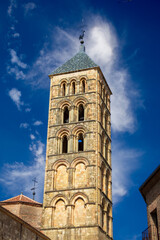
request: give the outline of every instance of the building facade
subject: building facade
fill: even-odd
[[[160,164],[156,169],[146,180],[139,189],[146,203],[147,207],[147,212],[148,228],[144,231],[142,233],[142,239],[145,240],[159,240],[160,238]]]
[[[111,133],[110,110],[110,101],[111,91],[107,83],[99,66],[92,61],[85,52],[83,42],[81,42],[80,50],[76,55],[49,75],[50,79],[50,93],[49,106],[48,129],[45,177],[43,206],[42,227],[41,231],[52,240],[66,239],[75,240],[89,240],[93,239],[98,240],[113,239],[112,228],[112,185],[111,152]]]

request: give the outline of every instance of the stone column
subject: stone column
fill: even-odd
[[[73,188],[74,184],[73,186],[74,180],[74,178],[73,180],[74,176],[75,168],[67,168],[68,174],[68,185],[69,183],[68,187],[71,188]]]
[[[87,143],[88,137],[87,139],[87,134],[84,134],[83,138],[84,136],[84,151],[88,150],[87,147]]]
[[[69,149],[68,147],[68,152],[73,152],[74,150],[73,151],[74,147],[74,143],[73,139],[74,141],[74,136],[72,135],[70,135],[69,141],[68,144]]]
[[[72,106],[70,108],[70,112],[69,116],[70,118],[69,122],[74,122],[74,108],[76,107]]]
[[[72,226],[73,225],[72,218],[72,211],[73,205],[68,205],[66,206],[68,211],[67,212],[67,226]]]

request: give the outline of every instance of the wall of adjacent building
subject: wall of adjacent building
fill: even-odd
[[[156,208],[157,216],[158,224],[159,234],[160,237],[160,180],[158,181],[157,181],[153,187],[147,192],[146,197],[147,209],[148,225],[149,227],[150,225],[154,226],[155,224],[152,218],[151,214]]]
[[[0,207],[0,239],[3,240],[44,240],[49,240],[49,238],[45,236],[41,233],[25,222],[13,214],[9,211],[2,207]]]
[[[8,204],[2,205],[1,203],[2,206],[10,211],[14,214],[22,219],[34,227],[38,229],[42,228],[41,227],[42,208],[42,206],[30,205],[29,205],[21,203],[17,203],[15,204]]]

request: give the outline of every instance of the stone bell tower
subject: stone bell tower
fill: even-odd
[[[45,177],[43,210],[42,225],[42,232],[53,240],[104,240],[113,238],[112,231],[112,199],[111,138],[110,107],[110,99],[111,91],[107,83],[99,66],[94,63],[85,52],[83,37],[82,35],[79,52],[72,58],[49,75],[50,79],[50,89],[49,112]]]

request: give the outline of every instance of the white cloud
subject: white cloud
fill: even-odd
[[[20,129],[21,128],[27,129],[29,126],[29,124],[27,123],[21,123],[20,125]]]
[[[13,38],[17,38],[21,36],[20,35],[19,33],[15,33],[11,36],[13,36]]]
[[[22,162],[18,163],[18,162],[13,163],[15,164],[6,164],[2,170],[0,180],[8,189],[10,193],[15,194],[17,191],[17,195],[21,191],[25,194],[31,197],[32,197],[31,189],[32,185],[32,179],[36,177],[38,182],[38,185],[36,191],[36,198],[37,202],[42,200],[43,190],[44,181],[45,163],[45,146],[41,141],[37,141],[34,145],[30,145],[30,150],[32,151],[33,157],[34,158],[31,164],[30,165],[26,165]]]
[[[35,140],[35,136],[32,134],[30,134],[30,136],[31,140]]]
[[[43,124],[43,122],[38,120],[34,122],[33,125],[35,126],[39,126]]]
[[[23,63],[17,55],[16,51],[14,49],[10,49],[11,61],[12,64],[16,64],[20,67],[24,69],[28,68],[27,67],[27,64]]]
[[[21,100],[21,91],[17,90],[19,89],[13,88],[8,92],[8,94],[12,100],[16,105],[19,111],[20,109],[21,111],[21,106],[25,105],[24,104]]]
[[[17,7],[16,0],[10,0],[10,5],[8,7],[7,12],[9,17],[11,17],[14,9]]]
[[[25,112],[30,112],[31,110],[31,108],[27,108],[26,107]]]
[[[120,201],[126,194],[127,196],[128,191],[134,184],[131,179],[130,176],[132,172],[136,170],[139,166],[139,160],[143,153],[136,149],[129,149],[125,147],[125,144],[120,144],[115,140],[113,138],[112,155],[112,159],[113,179],[112,178],[113,185],[113,202],[116,203]]]
[[[7,69],[8,74],[13,75],[15,75],[16,80],[23,79],[25,79],[25,75],[22,70],[18,70],[20,69],[16,66],[14,67],[8,66]]]
[[[28,3],[23,5],[25,13],[26,16],[30,11],[35,9],[37,7],[35,3],[33,2],[28,2]]]
[[[26,63],[22,62],[20,58],[17,56],[17,52],[13,49],[9,49],[9,52],[11,56],[10,62],[11,60],[12,65],[7,66],[7,70],[8,74],[13,75],[15,75],[15,77],[17,80],[21,79],[25,79],[25,75],[23,71],[28,67]]]

